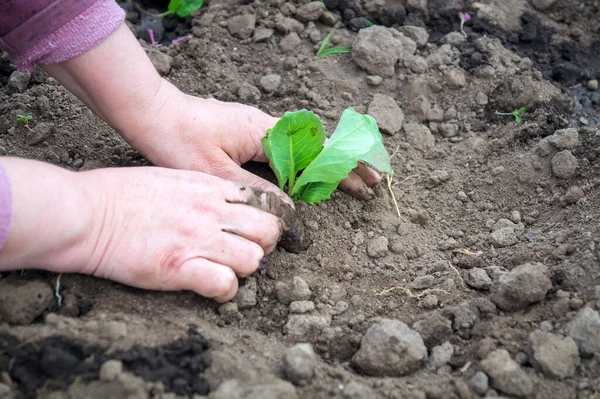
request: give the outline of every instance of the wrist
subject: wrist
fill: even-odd
[[[6,158],[2,161],[11,182],[13,208],[12,221],[6,242],[0,253],[0,270],[6,270],[22,268],[34,268],[58,272],[79,272],[85,263],[86,248],[93,232],[94,206],[95,200],[92,193],[83,185],[80,174],[39,162],[13,158]]]

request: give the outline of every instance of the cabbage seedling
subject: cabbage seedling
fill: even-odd
[[[154,15],[155,18],[160,18],[165,17],[169,15],[174,14],[182,18],[189,16],[193,12],[197,10],[203,6],[204,0],[170,0],[168,7],[168,11],[160,14]]]
[[[381,173],[393,176],[393,171],[376,122],[372,116],[361,114],[349,107],[344,112],[333,134],[326,141],[326,132],[319,117],[309,111],[286,112],[273,128],[269,129],[262,141],[265,153],[283,191],[287,184],[287,193],[291,198],[313,204],[329,198],[342,179],[346,178],[357,165],[359,160],[364,162]]]
[[[521,107],[521,108],[515,110],[511,112],[506,113],[500,112],[496,112],[496,115],[511,116],[511,114],[514,118],[517,124],[521,123],[521,115],[525,113],[526,112],[526,108],[525,107]]]
[[[19,114],[17,116],[17,121],[18,123],[22,123],[27,129],[32,130],[29,125],[29,123],[32,119],[33,117],[31,113],[28,113],[23,115]]]

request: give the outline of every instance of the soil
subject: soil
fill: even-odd
[[[0,279],[0,398],[206,397],[215,398],[593,398],[600,390],[600,227],[599,94],[592,81],[600,78],[600,3],[596,0],[543,0],[429,1],[325,0],[326,12],[305,0],[212,1],[184,21],[164,21],[169,27],[158,48],[144,44],[155,65],[167,79],[189,94],[252,104],[273,115],[306,107],[322,117],[331,133],[345,107],[377,114],[395,172],[390,189],[382,183],[373,200],[363,202],[337,191],[330,200],[314,206],[297,203],[297,216],[311,237],[308,249],[292,253],[281,248],[270,256],[267,267],[241,282],[241,292],[231,303],[220,305],[187,292],[148,292],[83,275],[60,276],[61,307],[54,296],[58,276],[36,271],[4,273]],[[149,164],[146,160],[53,79],[36,69],[30,76],[14,73],[6,55],[0,56],[0,154],[42,160],[74,170]],[[332,45],[361,48],[352,54],[313,56],[333,25]],[[466,11],[473,17],[465,26],[466,39],[459,32],[458,12]],[[31,112],[33,133],[17,123],[16,115]],[[132,29],[144,39],[139,13],[128,13]],[[527,107],[518,125],[512,117],[497,114]],[[248,169],[273,180],[267,166],[251,164]],[[170,45],[173,36],[188,35],[182,42]],[[356,44],[366,36],[379,39]]]

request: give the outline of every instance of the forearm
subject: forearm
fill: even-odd
[[[45,163],[15,158],[3,157],[0,161],[6,171],[10,181],[12,200],[12,218],[7,239],[0,251],[0,270],[8,270],[20,268],[38,268],[48,270],[77,271],[86,260],[82,249],[88,247],[87,238],[93,236],[95,226],[92,222],[94,204],[102,199],[92,197],[80,175]]]
[[[80,56],[55,64],[46,64],[41,66],[98,115],[106,121],[136,147],[143,138],[144,132],[149,132],[157,122],[157,118],[163,117],[167,107],[175,106],[167,101],[175,98],[167,94],[178,90],[159,75],[135,37],[124,23],[104,41]]]

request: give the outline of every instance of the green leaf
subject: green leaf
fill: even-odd
[[[289,179],[289,188],[294,186],[297,174],[306,167],[321,152],[326,136],[326,132],[319,117],[307,110],[302,110],[295,112],[286,112],[273,128],[269,129],[266,136],[262,139],[265,154],[269,160],[269,164],[277,176],[279,187],[283,190]]]
[[[178,15],[179,17],[184,18],[188,16],[193,12],[202,7],[204,0],[171,0],[168,7],[169,11]]]
[[[329,42],[332,35],[334,31],[334,29],[331,29],[327,36],[325,37],[320,46],[319,50],[318,50],[316,55],[319,56],[320,56]]]
[[[341,46],[339,47],[334,47],[325,49],[321,51],[318,55],[321,56],[331,54],[336,54],[351,53],[353,48],[349,47],[345,47]]]
[[[177,10],[181,5],[183,1],[184,0],[171,0],[168,5],[168,9],[171,13],[175,13]]]
[[[324,199],[328,199],[341,180],[347,177],[352,170],[356,167],[359,160],[363,160],[379,171],[393,175],[393,171],[389,162],[389,158],[383,145],[382,138],[374,118],[368,115],[363,115],[348,107],[343,113],[339,123],[335,131],[327,142],[318,156],[309,164],[300,176],[291,190],[290,195],[298,197],[309,203],[315,203]]]

